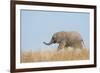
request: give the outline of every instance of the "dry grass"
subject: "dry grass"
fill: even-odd
[[[34,62],[50,61],[62,61],[67,60],[65,61],[70,60],[85,60],[89,59],[89,53],[88,49],[78,49],[66,48],[68,49],[64,49],[59,51],[47,51],[35,52],[29,51],[31,52],[25,52],[21,53],[21,63]]]

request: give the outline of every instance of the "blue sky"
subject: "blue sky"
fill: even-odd
[[[45,40],[45,42],[49,42],[53,34],[54,33],[60,31],[75,31],[80,32],[80,33],[82,36],[86,46],[87,47],[89,48],[89,40],[90,42],[89,38],[90,36],[89,31],[90,33],[89,24],[90,24],[89,21],[90,19],[89,18],[90,14],[85,12],[84,13],[80,12],[82,13],[76,12],[64,12],[56,11],[58,12],[51,11],[47,11],[25,10],[21,10],[21,49],[24,50],[28,50],[32,49],[33,51],[37,51],[44,48],[44,49],[49,47],[43,43]],[[51,45],[50,47],[53,48],[57,48],[57,45]]]

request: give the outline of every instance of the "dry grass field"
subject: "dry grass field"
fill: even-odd
[[[89,50],[87,49],[80,49],[66,48],[68,49],[63,49],[59,51],[47,51],[33,52],[34,51],[22,52],[21,55],[21,63],[35,62],[51,61],[62,61],[75,60],[85,60],[89,59]]]

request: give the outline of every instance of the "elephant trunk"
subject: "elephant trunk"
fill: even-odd
[[[53,43],[52,39],[49,43],[43,42],[45,45],[51,45]]]

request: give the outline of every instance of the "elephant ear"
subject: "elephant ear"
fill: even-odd
[[[61,35],[57,37],[59,38],[57,40],[59,43],[65,40],[65,38]]]
[[[66,40],[62,37],[61,40],[61,42]]]

